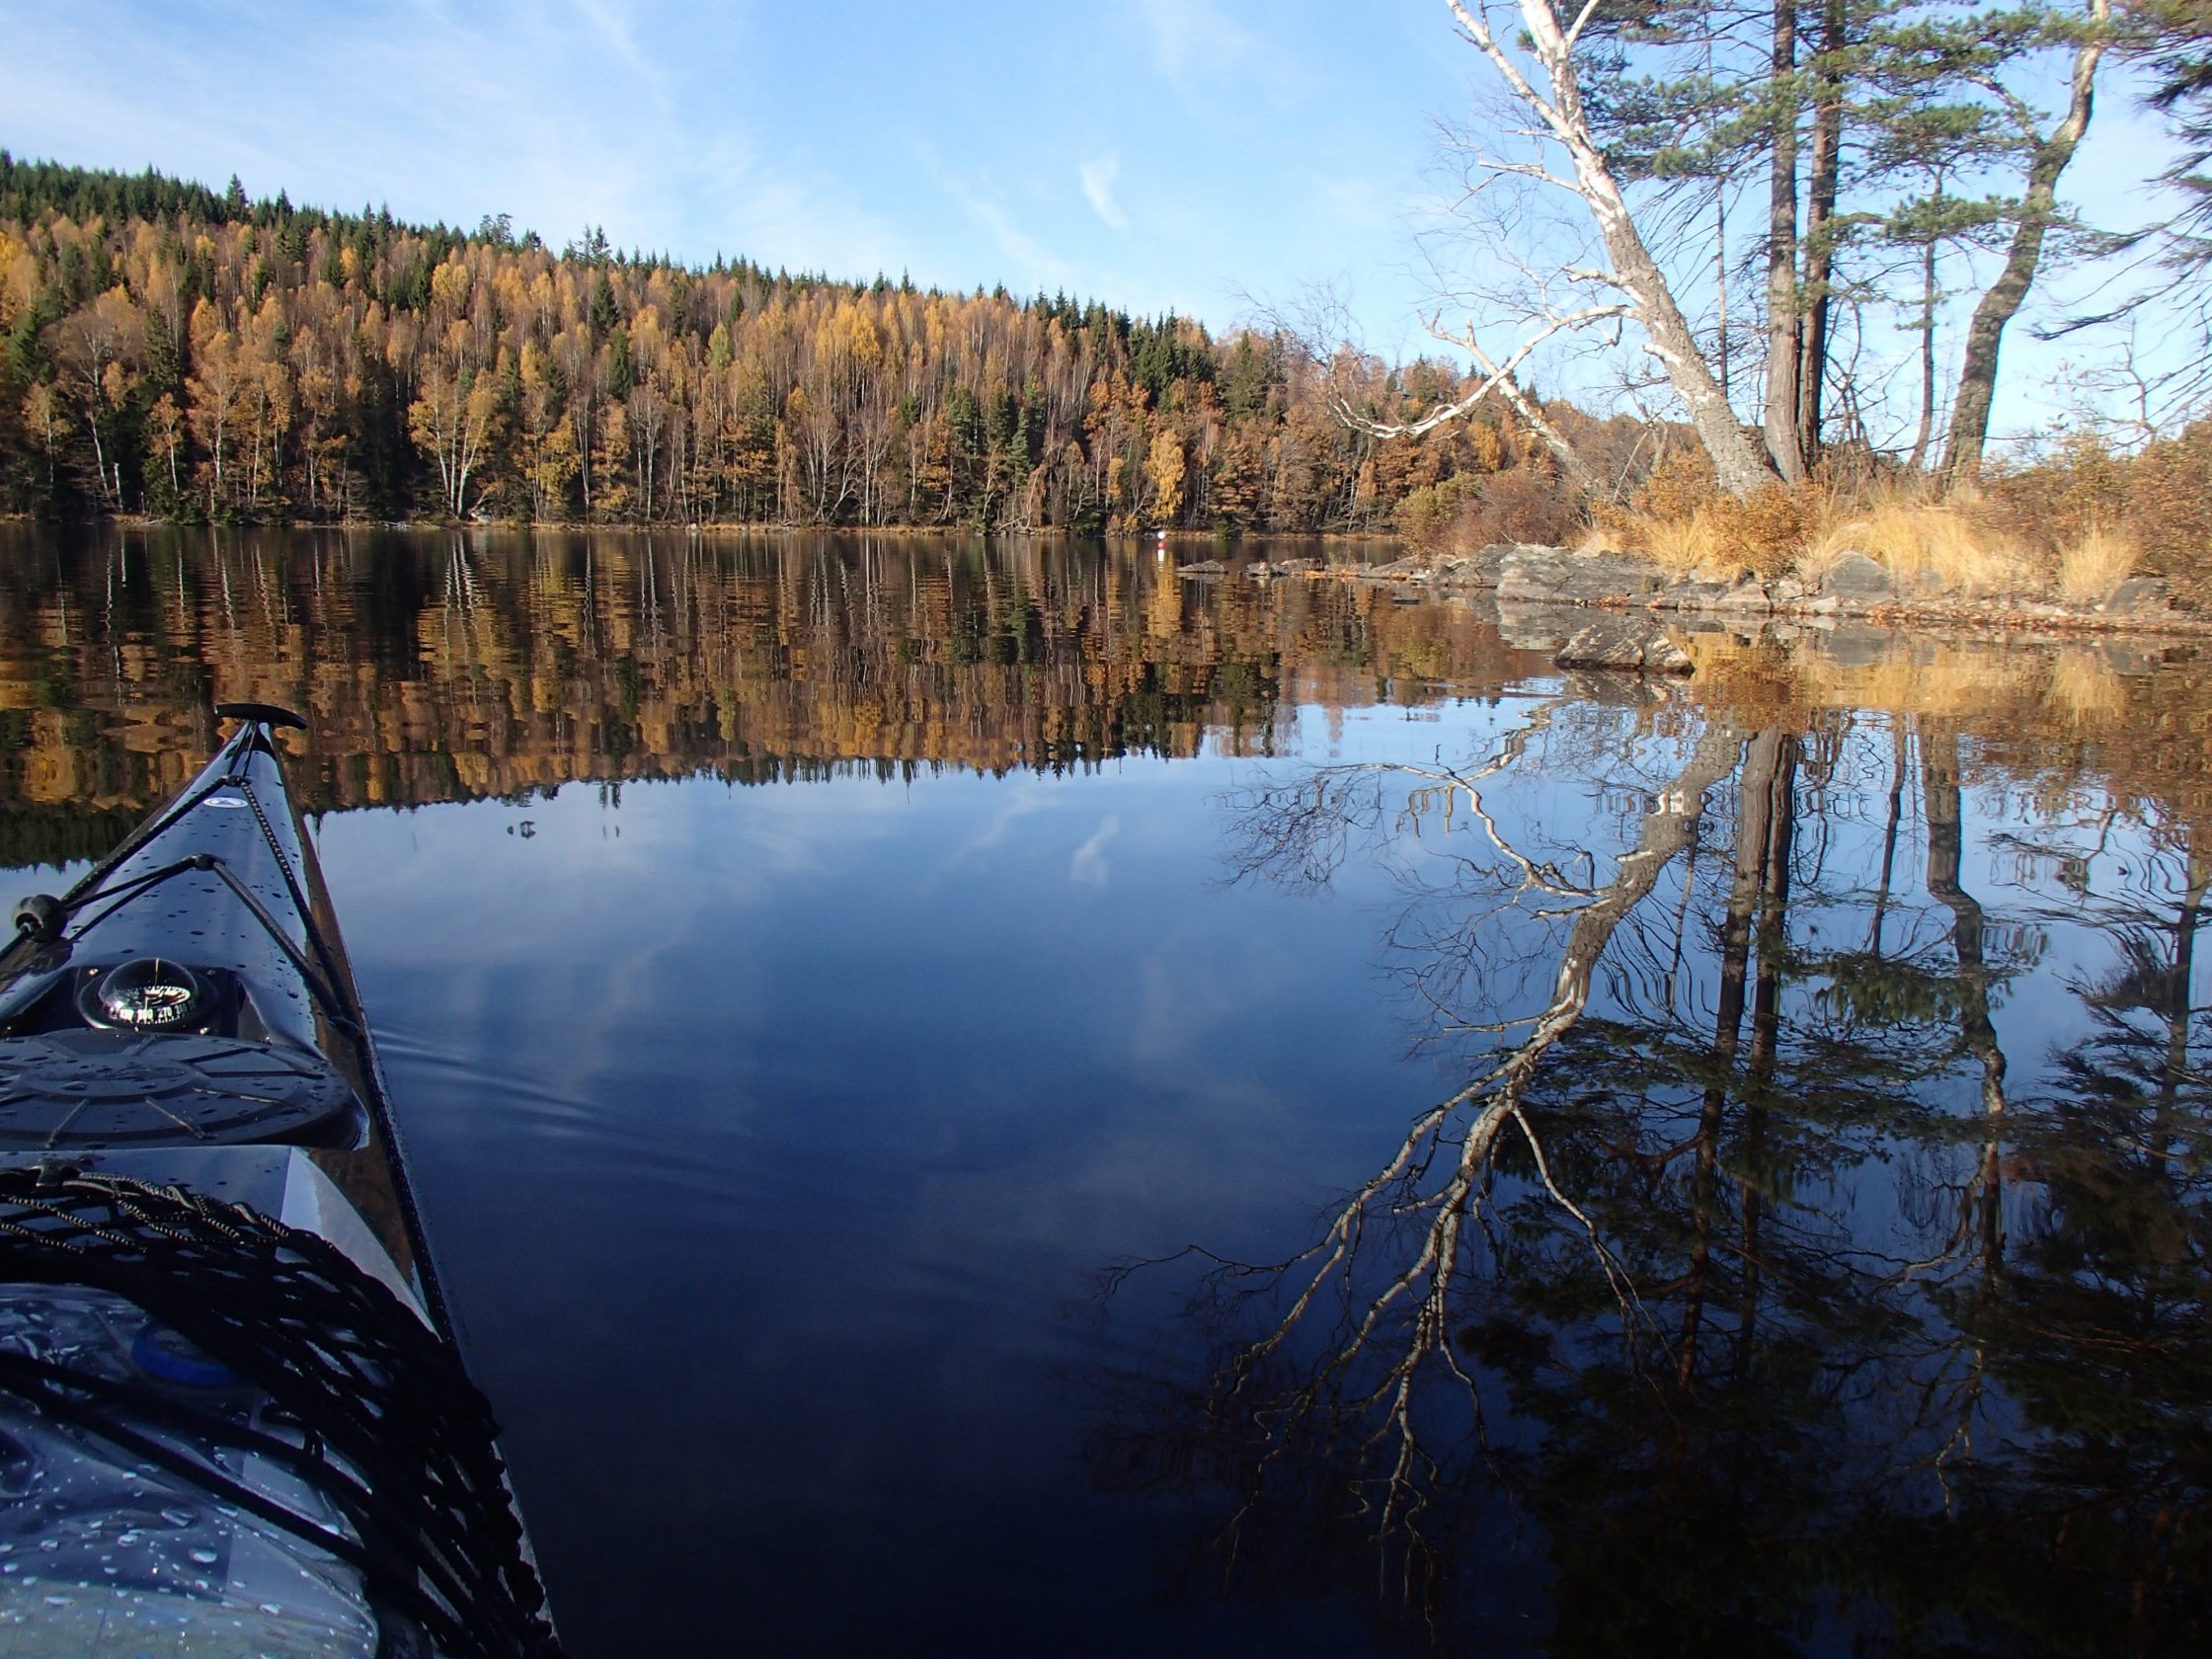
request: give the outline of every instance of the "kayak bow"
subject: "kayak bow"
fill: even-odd
[[[551,1655],[558,1651],[483,1396],[469,1381],[410,1188],[388,1096],[311,842],[290,797],[273,731],[304,722],[269,704],[222,705],[239,728],[194,781],[64,895],[24,900],[0,962],[0,1628],[37,1631],[32,1653],[94,1653],[118,1628],[189,1653]]]

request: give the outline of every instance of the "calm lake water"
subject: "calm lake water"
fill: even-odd
[[[1690,684],[1561,674],[1555,618],[1310,579],[1179,581],[1146,550],[983,541],[126,533],[72,542],[15,528],[0,541],[0,894],[53,886],[199,764],[217,697],[288,702],[312,719],[295,769],[415,1158],[413,1172],[573,1652],[951,1653],[2168,1653],[2202,1649],[2212,1572],[2212,1050],[2194,939],[2212,870],[2212,680],[2195,647],[1951,640],[1856,628],[1793,639],[1701,635]]]

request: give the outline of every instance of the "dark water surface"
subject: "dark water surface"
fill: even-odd
[[[1555,619],[1311,579],[1176,581],[1146,552],[984,542],[132,534],[75,544],[17,530],[0,539],[0,873],[25,890],[105,846],[204,757],[218,696],[290,702],[314,722],[295,770],[415,1156],[413,1171],[573,1652],[1033,1653],[2180,1652],[2206,1641],[2212,1465],[2207,996],[2193,942],[2212,868],[2212,681],[2190,647],[1950,641],[1861,629],[1790,640],[1702,636],[1689,685],[1560,675]]]

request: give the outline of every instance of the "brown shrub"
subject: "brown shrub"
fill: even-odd
[[[1646,510],[1598,514],[1598,529],[1610,544],[1638,553],[1675,574],[1725,578],[1746,569],[1766,578],[1791,570],[1821,511],[1821,498],[1810,492],[1793,492],[1778,482],[1743,501],[1708,487],[1701,496],[1697,478],[1679,473],[1663,478],[1655,471],[1655,487],[1640,494],[1637,502],[1658,501],[1669,510],[1662,514]]]
[[[1468,474],[1460,474],[1436,484],[1413,489],[1396,508],[1394,517],[1398,534],[1412,552],[1425,556],[1442,550],[1455,537],[1463,508],[1474,497],[1479,480]]]
[[[2212,418],[2195,423],[2172,438],[2154,443],[2133,459],[2127,470],[2126,501],[2119,520],[2142,551],[2144,568],[2165,577],[2175,596],[2193,608],[2212,609]]]
[[[1719,495],[1702,510],[1712,520],[1721,562],[1742,566],[1765,578],[1790,571],[1823,514],[1824,500],[1813,491],[1794,491],[1779,483],[1766,485],[1745,500]]]
[[[1988,470],[1975,497],[1986,506],[1993,519],[2019,541],[2050,553],[2065,543],[2118,519],[2125,514],[2127,461],[2095,434],[2074,434],[2062,442],[2049,456],[2025,467]]]
[[[1711,463],[1702,450],[1693,446],[1672,448],[1662,454],[1625,504],[1603,503],[1593,508],[1589,546],[1639,554],[1678,574],[1687,575],[1710,571],[1719,555],[1718,541],[1706,511],[1720,496]]]
[[[1720,495],[1712,463],[1701,448],[1676,448],[1663,455],[1630,500],[1632,510],[1644,517],[1661,520],[1684,520]]]
[[[2193,608],[2212,609],[2212,420],[2201,420],[2130,456],[2120,454],[2094,435],[2077,435],[2033,463],[1990,477],[1985,492],[1990,512],[2022,542],[2045,554],[2052,567],[2072,548],[2078,585],[2094,585],[2089,562],[2109,568],[2113,549],[2096,543],[2113,536],[2136,547],[2141,570],[2166,578],[2175,598]]]
[[[1522,542],[1549,545],[1570,545],[1580,537],[1589,508],[1585,496],[1554,476],[1546,464],[1525,464],[1478,480],[1470,501],[1462,505],[1455,538],[1465,551],[1500,542]]]

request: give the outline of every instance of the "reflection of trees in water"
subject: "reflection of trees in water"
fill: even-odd
[[[254,695],[311,712],[316,759],[301,781],[319,804],[408,803],[714,770],[744,782],[844,769],[1083,767],[1127,753],[1191,754],[1209,741],[1237,752],[1274,752],[1295,703],[1340,708],[1427,691],[1432,673],[1494,685],[1540,661],[1506,649],[1462,608],[1393,606],[1382,592],[1327,581],[1181,582],[1148,555],[1063,543],[769,536],[722,540],[635,536],[228,532],[128,534],[69,551],[0,532],[0,803],[149,805],[181,781],[211,698]]]
[[[1312,1246],[1285,1263],[1211,1262],[1192,1307],[1215,1355],[1203,1381],[1125,1401],[1104,1458],[1125,1478],[1212,1492],[1214,1560],[1237,1576],[1353,1583],[1436,1632],[1605,1653],[1865,1643],[1912,1652],[2166,1651],[2204,1633],[2211,1338],[2205,1334],[2207,1104],[2189,995],[2191,942],[2212,868],[2182,830],[2169,870],[2094,915],[2120,948],[2118,970],[2073,987],[2094,1034],[2059,1057],[2004,1054],[1995,1015],[2008,983],[2035,967],[2042,934],[1991,918],[1968,882],[1956,725],[1877,732],[1841,720],[1745,732],[1715,719],[1667,756],[1626,715],[1587,705],[1538,705],[1477,766],[1324,770],[1237,802],[1230,859],[1241,876],[1318,886],[1356,855],[1382,857],[1406,888],[1387,947],[1434,1030],[1472,1044],[1465,1085],[1415,1117],[1391,1158],[1323,1219]],[[1552,842],[1540,822],[1562,777],[1643,796],[1614,854]],[[1917,885],[1901,872],[1917,815],[1925,858]],[[1876,803],[1879,824],[1844,824],[1857,801]]]

